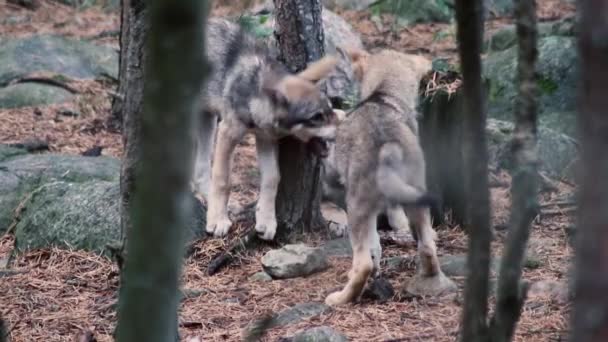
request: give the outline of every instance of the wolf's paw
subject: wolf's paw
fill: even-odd
[[[206,228],[207,233],[212,234],[216,237],[222,237],[226,235],[229,231],[232,225],[232,222],[226,217],[227,218],[223,218],[213,221],[210,220],[207,225]]]
[[[457,285],[441,271],[433,276],[427,276],[420,274],[416,274],[410,281],[406,289],[410,294],[425,296],[439,296],[457,291]]]
[[[273,240],[276,233],[277,225],[277,221],[273,218],[268,218],[262,219],[256,222],[255,230],[260,234],[261,239],[269,241]]]
[[[325,302],[326,305],[333,306],[343,305],[348,303],[348,296],[343,292],[345,291],[338,291],[332,293],[326,297]]]

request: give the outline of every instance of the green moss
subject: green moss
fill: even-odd
[[[543,94],[551,95],[557,91],[559,87],[557,83],[548,77],[540,76],[537,83],[539,88]]]
[[[247,15],[243,15],[237,19],[237,23],[246,31],[251,33],[258,38],[267,38],[273,34],[273,28],[265,27],[264,25],[269,19],[268,15],[251,16]]]

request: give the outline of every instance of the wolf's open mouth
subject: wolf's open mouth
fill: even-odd
[[[324,139],[317,137],[313,137],[315,138],[310,139],[308,143],[308,146],[311,150],[314,153],[318,156],[322,158],[326,158],[329,154],[329,147],[328,142]]]

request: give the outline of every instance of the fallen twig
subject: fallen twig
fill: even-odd
[[[249,248],[254,242],[258,241],[258,232],[253,228],[251,228],[245,232],[225,251],[221,252],[214,257],[209,264],[207,269],[207,273],[210,277],[215,274],[223,267],[229,264],[233,260],[235,255],[240,252]]]
[[[50,85],[62,88],[73,94],[81,93],[76,89],[63,82],[53,78],[40,76],[36,76],[34,77],[24,77],[12,80],[9,84],[28,83],[38,83]]]

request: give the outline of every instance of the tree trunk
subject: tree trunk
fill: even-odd
[[[580,37],[579,51],[581,58],[581,77],[579,126],[581,130],[582,159],[581,186],[580,190],[578,220],[579,232],[577,244],[576,262],[575,300],[572,321],[572,330],[571,341],[599,342],[608,340],[608,262],[608,127],[608,97],[605,90],[608,75],[608,1],[588,0],[578,2],[578,8],[581,12]]]
[[[6,326],[6,324],[2,317],[0,315],[0,342],[4,342],[8,341],[8,330]]]
[[[483,33],[483,6],[481,0],[472,1],[456,0],[457,35],[459,46],[459,54],[463,79],[464,113],[464,125],[466,134],[463,141],[464,159],[466,167],[465,178],[465,187],[467,194],[467,213],[469,237],[469,251],[467,260],[468,274],[465,284],[463,317],[461,335],[461,341],[466,342],[485,341],[487,337],[488,278],[489,272],[491,231],[490,226],[490,213],[488,179],[488,154],[486,144],[485,127],[486,123],[485,106],[481,77],[481,60],[480,56]]]
[[[122,130],[124,151],[122,159],[120,183],[121,191],[121,249],[118,261],[123,261],[126,243],[126,236],[130,226],[129,204],[135,187],[135,172],[140,154],[141,120],[141,113],[143,105],[144,69],[145,62],[144,41],[146,34],[146,24],[144,20],[145,6],[141,0],[122,0],[121,21],[119,87],[119,97],[113,103],[112,112],[117,123],[122,123]]]
[[[451,210],[452,223],[464,226],[466,222],[466,193],[463,181],[465,170],[462,149],[462,142],[466,134],[463,122],[465,113],[463,109],[464,96],[460,90],[453,94],[440,91],[423,100],[420,127],[421,144],[425,154],[428,190],[439,198],[438,206],[432,206],[431,211],[434,226],[443,224],[446,211]]]
[[[320,183],[321,171],[319,159],[307,150],[306,146],[293,138],[285,138],[279,142],[279,158],[281,179],[277,196],[277,219],[279,227],[278,231],[281,237],[289,237],[293,234],[312,229],[323,227],[324,223],[320,211],[321,190]],[[274,0],[276,20],[275,34],[279,51],[279,59],[293,72],[298,72],[306,68],[307,64],[321,58],[324,54],[324,38],[321,14],[322,7],[320,0]]]
[[[516,325],[519,319],[526,295],[526,286],[520,286],[520,282],[525,252],[531,224],[538,211],[537,191],[538,187],[537,118],[537,98],[538,94],[536,73],[537,47],[536,4],[534,0],[518,0],[516,4],[517,31],[519,44],[518,61],[519,92],[515,106],[515,127],[511,145],[514,163],[512,170],[511,207],[510,228],[501,263],[498,287],[496,308],[491,328],[492,342],[507,342],[512,340]]]
[[[204,51],[204,26],[207,6],[205,1],[158,1],[148,3],[145,16],[141,10],[132,12],[134,2],[125,1],[123,11],[130,11],[126,15],[129,33],[122,61],[128,64],[124,77],[127,83],[125,101],[122,106],[125,119],[125,161],[128,178],[123,193],[127,199],[125,208],[132,219],[130,228],[125,221],[128,257],[125,264],[119,297],[117,341],[175,341],[177,325],[178,286],[186,229],[191,208],[190,183],[193,161],[194,133],[194,113],[199,111],[201,86],[207,69]],[[144,35],[144,16],[150,30]],[[144,37],[146,54],[143,59]],[[145,64],[145,71],[140,67]]]

